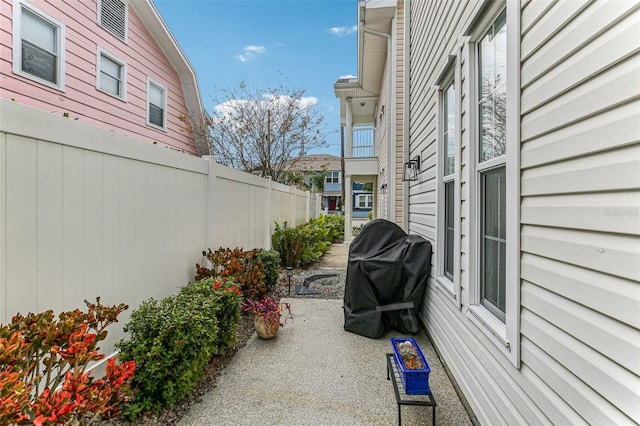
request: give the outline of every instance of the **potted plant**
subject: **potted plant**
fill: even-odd
[[[391,341],[394,353],[394,361],[405,389],[405,393],[409,395],[426,394],[430,394],[429,379],[430,368],[421,350],[415,340],[410,338],[392,338]]]
[[[264,339],[271,339],[275,337],[279,328],[284,326],[289,318],[292,317],[289,303],[281,303],[276,299],[272,297],[266,297],[257,301],[248,300],[244,302],[243,307],[244,312],[252,311],[254,315],[254,326],[259,338]],[[283,306],[288,312],[283,323],[281,320],[282,312]]]

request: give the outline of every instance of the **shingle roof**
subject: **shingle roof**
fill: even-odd
[[[324,166],[328,170],[341,170],[341,161],[340,157],[328,154],[313,154],[300,157],[290,168],[290,170],[299,171],[321,171]]]

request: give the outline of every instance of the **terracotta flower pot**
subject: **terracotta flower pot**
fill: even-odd
[[[264,339],[271,339],[275,337],[280,326],[278,317],[267,319],[263,316],[259,315],[254,315],[254,326],[259,338]]]

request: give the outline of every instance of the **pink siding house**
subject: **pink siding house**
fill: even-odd
[[[0,0],[0,97],[42,110],[61,115],[138,139],[195,155],[208,154],[207,145],[187,132],[182,117],[202,117],[203,111],[195,71],[173,37],[151,0],[128,1],[124,0]]]

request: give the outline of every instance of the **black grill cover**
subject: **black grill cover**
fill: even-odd
[[[345,289],[344,304],[345,330],[372,338],[382,338],[391,328],[403,333],[416,334],[419,330],[419,322],[417,314],[421,305],[431,267],[432,246],[428,241],[418,235],[408,235],[397,225],[387,220],[377,219],[368,223],[354,239],[350,246]],[[414,307],[397,310],[385,310],[385,306],[403,302],[413,302]]]

